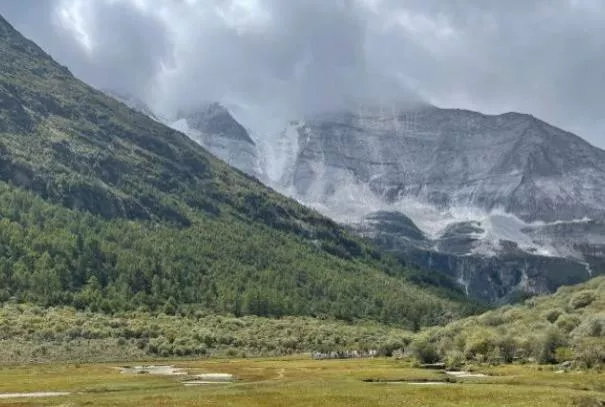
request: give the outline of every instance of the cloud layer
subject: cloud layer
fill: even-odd
[[[440,0],[196,0],[0,0],[0,13],[80,77],[98,87],[111,88],[138,96],[166,115],[204,101],[219,100],[232,106],[246,124],[260,131],[309,112],[334,108],[351,103],[390,103],[419,97],[441,106],[469,108],[494,113],[514,110],[530,113],[576,133],[605,148],[605,4],[599,0],[467,0],[448,3]]]

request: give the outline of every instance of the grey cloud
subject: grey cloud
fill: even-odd
[[[494,1],[473,1],[450,3],[429,0],[405,3],[407,7],[420,15],[444,17],[455,33],[453,38],[442,42],[444,49],[439,51],[433,67],[416,74],[426,95],[437,103],[449,105],[464,105],[479,110],[495,112],[515,110],[531,113],[570,130],[577,131],[594,143],[605,146],[605,127],[602,120],[605,115],[605,69],[605,3],[590,0]],[[392,33],[392,42],[397,42],[402,34]],[[397,9],[396,2],[392,1],[390,12]]]
[[[93,51],[86,60],[86,66],[81,69],[101,87],[117,89],[144,97],[146,91],[152,84],[163,64],[170,64],[172,56],[172,46],[166,25],[152,13],[141,11],[130,3],[124,2],[117,2],[106,4],[99,1],[93,1],[89,5],[86,31],[92,39]]]
[[[605,146],[605,24],[605,6],[600,0],[471,0],[446,2],[441,0],[300,0],[294,1],[272,0],[47,0],[0,0],[0,12],[79,76],[97,86],[117,88],[145,99],[166,114],[207,100],[220,100],[232,105],[249,125],[262,130],[269,122],[288,119],[307,112],[337,107],[347,103],[391,102],[415,97],[415,93],[438,105],[468,108],[494,113],[514,110],[533,114],[578,134],[601,146]],[[92,41],[92,50],[88,53],[57,20],[57,8],[80,2],[86,31]]]
[[[81,2],[80,12],[84,30],[91,41],[92,50],[86,49],[73,32],[66,27],[61,17],[61,10],[78,3],[78,1],[41,0],[0,0],[0,11],[16,28],[39,44],[61,63],[66,65],[79,77],[100,88],[116,89],[144,98],[164,62],[170,62],[172,55],[172,47],[165,23],[152,12],[146,12],[130,1],[99,1]]]

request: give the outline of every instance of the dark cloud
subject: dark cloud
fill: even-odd
[[[416,94],[437,105],[464,107],[493,113],[513,110],[531,113],[579,134],[601,146],[605,146],[605,69],[605,5],[599,0],[471,0],[446,2],[441,0],[300,0],[294,1],[272,0],[0,0],[0,13],[78,75],[97,86],[117,88],[147,100],[165,114],[206,100],[219,100],[231,104],[248,124],[261,130],[274,121],[278,122],[311,111],[328,109],[350,103],[386,103],[413,98]]]

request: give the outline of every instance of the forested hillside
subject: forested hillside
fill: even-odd
[[[444,327],[429,329],[418,337],[414,345],[416,353],[422,360],[432,362],[439,360],[444,360],[453,367],[465,362],[509,363],[514,361],[548,363],[574,362],[578,367],[588,368],[605,366],[605,277],[598,277],[585,283],[573,286],[562,286],[554,294],[531,298],[516,306],[507,306],[479,315],[453,322]]]
[[[470,308],[459,293],[428,286],[423,288],[408,281],[409,271],[385,257],[365,242],[351,237],[331,221],[265,188],[257,181],[215,159],[193,141],[104,95],[78,80],[0,17],[0,301],[33,302],[43,306],[64,305],[110,313],[125,310],[159,310],[168,313],[201,308],[212,312],[272,316],[292,315],[331,316],[346,320],[371,319],[412,328],[446,322],[468,312]]]

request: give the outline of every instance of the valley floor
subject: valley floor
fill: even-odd
[[[591,371],[559,373],[552,367],[528,365],[512,365],[480,370],[487,377],[461,378],[447,375],[440,371],[414,368],[407,363],[392,359],[334,360],[317,361],[302,357],[276,359],[218,359],[199,361],[179,361],[173,363],[175,367],[183,369],[183,375],[163,375],[132,373],[121,373],[120,364],[59,364],[0,367],[0,406],[81,406],[85,405],[104,406],[289,406],[531,406],[601,406],[605,401],[605,374]],[[234,382],[186,387],[183,383],[202,373],[228,373],[234,375]],[[28,392],[59,392],[28,396]]]

